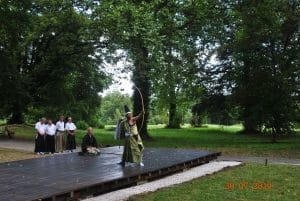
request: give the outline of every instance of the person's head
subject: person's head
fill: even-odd
[[[127,119],[131,119],[132,117],[132,113],[131,112],[127,112],[126,115]]]
[[[72,117],[68,117],[68,122],[72,122]]]
[[[64,121],[64,116],[62,114],[59,118],[60,121]]]
[[[92,127],[90,127],[87,129],[87,133],[90,135],[94,134],[93,133],[93,131]]]
[[[46,123],[46,121],[47,121],[45,117],[42,117],[41,119],[41,123]]]
[[[52,120],[50,119],[48,119],[48,124],[51,125],[52,124]]]

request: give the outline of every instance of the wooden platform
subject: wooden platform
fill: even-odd
[[[220,153],[214,153],[206,151],[174,149],[156,148],[146,148],[144,152],[144,167],[123,167],[117,164],[121,160],[122,147],[111,147],[102,149],[100,156],[80,156],[76,153],[56,155],[47,157],[0,164],[0,201],[4,201],[49,200],[74,200],[92,195],[97,195],[102,193],[148,181],[174,173],[188,168],[206,163],[220,155]]]

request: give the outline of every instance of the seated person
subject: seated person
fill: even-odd
[[[100,151],[97,149],[98,145],[96,139],[93,135],[93,130],[90,126],[87,130],[87,134],[83,137],[82,144],[82,153],[98,154]]]

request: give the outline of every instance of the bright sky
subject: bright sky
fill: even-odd
[[[132,90],[133,85],[132,81],[130,79],[130,73],[126,74],[128,75],[123,74],[123,75],[127,77],[125,78],[118,78],[118,74],[114,74],[113,77],[115,83],[114,83],[107,89],[102,92],[104,93],[99,93],[104,96],[109,92],[116,91],[122,92],[120,93],[125,94],[127,94],[131,96],[133,93],[133,88]]]
[[[124,67],[130,64],[125,58],[124,58],[115,64],[110,64],[106,63],[105,67],[105,71],[110,74],[112,75],[113,82],[108,89],[104,90],[100,95],[105,96],[108,92],[117,91],[121,92],[123,94],[127,94],[131,96],[133,93],[133,83],[131,80],[131,72],[122,72],[122,69],[124,69]],[[122,54],[122,51],[120,51],[119,54]]]

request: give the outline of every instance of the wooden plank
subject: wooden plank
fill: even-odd
[[[82,195],[86,196],[90,193],[100,193],[127,185],[131,185],[140,181],[153,179],[185,169],[194,165],[198,165],[217,157],[218,153],[207,152],[209,151],[154,148],[147,148],[144,152],[144,161],[145,167],[123,167],[117,164],[121,159],[122,150],[117,147],[103,148],[100,156],[80,156],[76,153],[65,154],[6,163],[0,164],[0,201],[5,200],[36,200],[40,198],[59,199],[69,196],[71,192],[75,192],[74,196]]]

